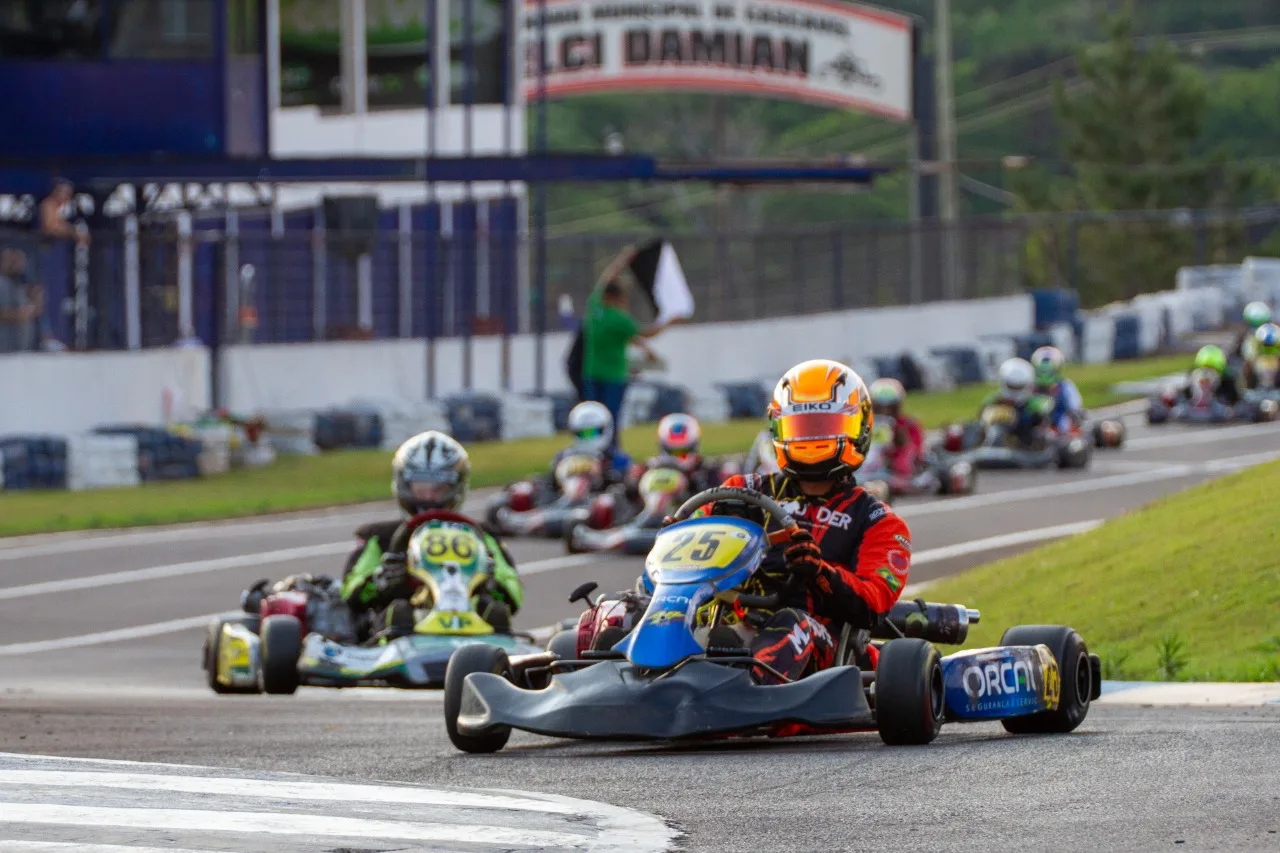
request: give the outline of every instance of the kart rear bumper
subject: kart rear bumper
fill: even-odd
[[[836,667],[786,685],[757,685],[745,668],[695,660],[666,675],[654,676],[626,661],[610,660],[554,676],[548,689],[534,691],[519,688],[500,676],[487,673],[469,674],[464,687],[457,725],[460,732],[478,734],[500,725],[544,735],[571,738],[629,740],[665,740],[739,733],[766,728],[774,723],[795,722],[817,729],[843,730],[874,726],[874,716],[863,689],[861,672],[855,667]]]

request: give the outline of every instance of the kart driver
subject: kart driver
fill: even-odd
[[[568,430],[573,437],[573,443],[555,455],[550,470],[544,477],[543,486],[554,492],[558,491],[555,475],[555,469],[562,459],[572,454],[586,454],[599,458],[606,485],[623,482],[632,465],[631,457],[617,448],[613,441],[615,428],[613,416],[602,403],[591,401],[578,403],[570,412],[567,421]]]
[[[1268,391],[1276,385],[1277,378],[1273,368],[1260,370],[1260,361],[1265,359],[1274,365],[1280,357],[1280,326],[1272,323],[1266,323],[1258,327],[1251,338],[1250,356],[1244,362],[1243,371],[1246,388],[1253,390],[1264,386]]]
[[[1254,337],[1258,329],[1272,320],[1270,308],[1265,302],[1255,301],[1247,304],[1243,311],[1243,319],[1245,323],[1245,330],[1241,332],[1232,346],[1231,355],[1231,360],[1248,362],[1253,358]]]
[[[890,446],[884,448],[886,464],[892,473],[905,477],[913,477],[924,451],[925,437],[923,427],[919,421],[905,414],[902,408],[905,401],[905,387],[896,379],[886,377],[877,379],[871,383],[869,391],[874,415],[893,418],[893,440]]]
[[[691,415],[683,413],[674,413],[666,416],[658,423],[657,431],[658,455],[650,459],[642,466],[637,466],[632,476],[633,488],[647,470],[673,463],[687,478],[686,494],[692,495],[717,485],[724,479],[722,465],[701,455],[701,431],[699,422]]]
[[[1035,393],[1035,370],[1029,361],[1019,358],[1011,358],[1002,363],[998,371],[998,389],[984,400],[980,408],[980,417],[993,407],[1006,406],[1015,410],[1015,420],[1010,426],[1013,437],[1026,447],[1035,444],[1041,430],[1048,424],[1053,411],[1053,401],[1048,397]]]
[[[1189,379],[1198,371],[1206,371],[1217,378],[1213,393],[1214,400],[1228,406],[1235,406],[1240,400],[1240,390],[1235,376],[1229,368],[1225,353],[1217,345],[1205,345],[1197,352]],[[1190,380],[1187,385],[1181,392],[1181,397],[1188,401],[1192,400],[1193,388]]]
[[[854,476],[869,447],[873,417],[869,391],[859,376],[847,366],[831,360],[811,360],[790,369],[777,384],[769,410],[773,448],[780,473],[734,475],[723,485],[749,488],[769,496],[788,508],[804,529],[790,543],[771,552],[749,586],[748,592],[781,593],[781,607],[775,611],[746,610],[744,620],[756,630],[750,644],[751,655],[791,680],[834,665],[836,648],[832,632],[845,623],[856,629],[870,629],[893,607],[907,581],[912,543],[906,522],[855,483]],[[765,522],[754,508],[719,501],[711,507],[711,514],[752,515]],[[862,665],[875,668],[879,652],[868,644]],[[769,684],[778,681],[770,671],[759,667],[756,678]]]
[[[409,599],[421,583],[408,573],[406,553],[386,553],[404,518],[366,524],[355,531],[359,542],[346,561],[344,588],[349,606],[365,625],[364,637],[387,629],[407,633],[413,630],[414,618]],[[460,511],[469,489],[470,465],[468,453],[456,439],[437,431],[427,431],[409,439],[397,450],[392,463],[392,492],[407,517],[430,510]],[[522,603],[523,589],[511,555],[493,535],[478,522],[470,524],[483,542],[493,563],[489,579],[475,596],[476,613],[498,632],[509,633],[511,619]],[[441,521],[428,524],[452,525],[457,523]]]
[[[1082,396],[1074,383],[1063,375],[1065,357],[1057,347],[1044,346],[1032,353],[1030,362],[1035,372],[1035,392],[1052,400],[1053,407],[1048,417],[1049,426],[1063,435],[1084,422],[1084,409]]]

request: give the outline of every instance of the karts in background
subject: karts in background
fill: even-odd
[[[895,424],[893,417],[882,415],[875,417],[871,445],[865,461],[855,474],[858,484],[885,503],[900,496],[935,495],[972,495],[976,485],[977,472],[973,464],[964,458],[947,458],[933,450],[926,451],[922,456],[915,472],[908,476],[890,470],[887,458],[887,449],[893,440]]]
[[[566,551],[576,553],[617,550],[627,554],[644,555],[649,552],[664,518],[676,510],[678,497],[686,492],[689,482],[674,460],[660,460],[640,477],[638,488],[640,509],[627,522],[615,527],[602,526],[601,522],[605,516],[604,510],[596,505],[600,500],[613,500],[611,495],[598,497],[591,507],[581,513],[581,519],[567,526],[565,533]]]
[[[458,648],[477,643],[518,655],[541,651],[528,635],[498,633],[472,608],[472,594],[489,577],[482,538],[467,528],[427,529],[421,526],[430,520],[473,522],[454,513],[436,510],[419,514],[406,522],[389,548],[414,551],[417,535],[439,536],[438,546],[419,550],[428,556],[424,565],[410,559],[409,570],[424,582],[418,596],[393,618],[394,627],[359,643],[357,626],[338,581],[327,576],[295,575],[272,585],[262,580],[242,595],[242,612],[216,616],[209,626],[202,656],[208,685],[215,693],[293,694],[299,686],[429,688],[442,686],[448,661]]]
[[[1217,397],[1220,376],[1211,370],[1199,368],[1192,371],[1184,387],[1172,382],[1148,401],[1147,422],[1152,425],[1174,422],[1209,424],[1236,422],[1262,423],[1275,421],[1280,412],[1280,391],[1275,388],[1273,372],[1271,386],[1247,390],[1242,393],[1238,402],[1230,405]]]
[[[1032,444],[1025,444],[1014,435],[1013,425],[1017,416],[1012,406],[997,403],[985,408],[979,421],[951,425],[944,430],[940,456],[949,460],[965,459],[980,469],[1043,469],[1053,467],[1061,469],[1085,469],[1091,462],[1093,444],[1078,425],[1064,433],[1048,429],[1041,430]]]
[[[514,728],[554,737],[620,740],[687,740],[876,731],[887,744],[927,744],[935,739],[945,721],[998,720],[1013,733],[1065,733],[1080,725],[1101,688],[1100,662],[1077,633],[1066,626],[1023,626],[1006,631],[999,647],[939,654],[934,642],[962,643],[978,614],[963,607],[903,602],[873,631],[841,631],[836,665],[794,681],[774,671],[777,684],[761,684],[753,674],[764,665],[748,654],[741,609],[777,607],[779,596],[750,596],[739,591],[758,569],[771,546],[789,541],[800,529],[779,504],[750,490],[720,487],[693,496],[676,513],[677,522],[660,531],[645,566],[649,596],[637,593],[588,601],[593,583],[576,589],[571,599],[591,605],[575,629],[556,634],[544,652],[514,656],[495,646],[467,645],[453,655],[446,674],[443,710],[448,735],[458,750],[485,754],[504,748]],[[718,501],[735,501],[763,508],[782,528],[771,534],[751,520],[725,516],[689,518],[698,507]]]
[[[607,503],[612,508],[609,517],[598,516],[592,526],[608,527],[626,521],[629,504],[620,486],[606,485],[601,459],[585,452],[565,455],[557,464],[550,479],[538,478],[512,484],[491,498],[485,510],[485,520],[490,529],[498,536],[539,536],[549,538],[563,537],[570,526],[582,520],[582,511],[589,511],[594,503],[598,514]],[[601,495],[609,495],[612,500],[602,503],[594,500]]]

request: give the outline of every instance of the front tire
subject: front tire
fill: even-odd
[[[511,728],[504,726],[496,727],[480,734],[463,734],[457,730],[457,719],[461,711],[465,678],[472,673],[489,672],[511,679],[509,660],[504,649],[481,643],[475,643],[459,647],[450,658],[446,671],[444,686],[444,710],[446,727],[449,738],[456,748],[467,753],[491,753],[501,750],[510,738]]]
[[[259,620],[257,616],[245,615],[226,618],[217,618],[208,625],[203,651],[203,666],[206,676],[206,682],[213,692],[220,695],[253,694],[258,692],[257,687],[235,687],[222,684],[217,677],[223,625],[236,624],[257,632]]]
[[[268,617],[262,621],[260,632],[261,641],[260,648],[261,664],[259,674],[260,687],[264,693],[276,695],[287,695],[295,693],[300,683],[298,664],[302,647],[302,625],[297,618],[289,615],[277,614]]]
[[[566,552],[570,554],[577,554],[584,553],[586,549],[582,548],[578,543],[577,538],[577,532],[580,526],[585,526],[578,522],[572,522],[566,528],[564,534],[564,539]]]
[[[945,693],[939,653],[931,643],[917,638],[901,638],[889,641],[881,648],[875,679],[875,706],[877,727],[883,742],[890,745],[921,745],[931,743],[940,732],[945,711]]]
[[[1084,641],[1073,629],[1065,626],[1017,626],[1006,630],[999,645],[1030,646],[1043,644],[1049,648],[1058,664],[1060,687],[1060,697],[1057,709],[1020,717],[1007,718],[1001,721],[1006,731],[1016,734],[1068,733],[1078,727],[1087,715],[1091,701],[1100,688],[1095,682],[1095,668]]]

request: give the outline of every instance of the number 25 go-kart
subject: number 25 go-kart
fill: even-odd
[[[299,686],[432,688],[442,685],[448,660],[457,649],[474,642],[517,655],[541,651],[527,635],[499,633],[472,608],[472,595],[488,577],[487,549],[465,516],[433,509],[410,518],[397,531],[389,547],[410,553],[409,572],[422,582],[410,616],[412,632],[400,636],[357,643],[351,613],[335,583],[290,585],[261,599],[257,613],[215,617],[209,628],[203,652],[208,685],[217,693],[246,693],[293,694]],[[433,526],[430,522],[445,522],[448,526]]]
[[[945,721],[1000,720],[1010,732],[1068,732],[1079,726],[1100,690],[1100,662],[1075,631],[1058,626],[1028,626],[1007,630],[1000,647],[958,652],[943,658],[926,636],[900,636],[891,620],[880,627],[892,638],[879,647],[877,670],[865,673],[854,662],[867,652],[862,632],[843,632],[837,665],[796,680],[759,684],[751,670],[763,667],[740,646],[721,645],[725,631],[715,632],[722,618],[742,607],[777,607],[776,596],[754,597],[734,591],[755,573],[772,544],[785,543],[799,531],[794,520],[773,500],[749,490],[719,487],[695,495],[676,512],[676,522],[661,531],[644,567],[654,589],[642,616],[622,640],[582,651],[553,637],[547,653],[515,657],[496,647],[472,646],[460,648],[448,664],[443,708],[448,735],[458,750],[490,753],[505,746],[513,729],[569,739],[672,740],[779,734],[875,731],[889,744],[925,744],[935,739]],[[770,534],[753,521],[725,516],[689,517],[698,507],[717,501],[741,501],[764,509],[783,528]],[[710,603],[708,626],[695,631],[697,611]],[[949,634],[963,643],[967,627]]]

